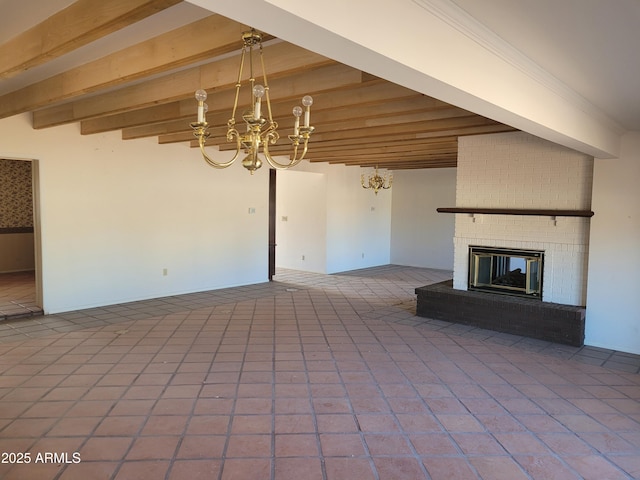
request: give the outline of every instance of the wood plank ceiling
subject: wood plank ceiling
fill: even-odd
[[[79,121],[82,135],[121,129],[123,140],[157,136],[159,143],[187,142],[196,145],[189,123],[195,121],[196,103],[193,97],[195,89],[204,88],[209,92],[207,121],[213,126],[208,143],[224,150],[232,148],[226,141],[226,124],[231,113],[241,45],[241,34],[250,28],[218,15],[212,14],[191,23],[26,85],[22,85],[0,96],[0,118],[31,111],[35,130]],[[309,161],[396,169],[456,167],[458,136],[509,131],[513,128],[373,76],[269,36],[264,49],[274,117],[283,138],[271,153],[288,154],[287,134],[293,129],[292,108],[305,93],[313,96],[312,124],[317,128],[310,142]],[[0,45],[0,87],[4,79],[19,78],[30,69],[54,62],[77,49],[180,3],[176,0],[78,0],[63,10]]]

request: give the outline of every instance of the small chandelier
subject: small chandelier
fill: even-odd
[[[292,108],[295,119],[293,135],[288,135],[293,148],[289,163],[281,163],[273,159],[269,152],[269,145],[275,145],[280,136],[277,131],[278,125],[272,118],[269,90],[264,63],[261,34],[253,29],[242,34],[243,45],[232,114],[227,123],[227,142],[236,142],[237,150],[233,158],[226,162],[217,162],[207,155],[204,146],[210,134],[205,116],[208,108],[205,102],[207,95],[205,90],[200,89],[195,92],[195,97],[198,103],[197,121],[190,124],[194,131],[194,136],[198,138],[200,149],[204,159],[210,166],[217,168],[225,168],[233,164],[242,152],[247,155],[242,160],[243,165],[252,174],[263,165],[263,160],[259,157],[263,156],[272,167],[278,169],[290,168],[298,164],[306,157],[308,141],[315,128],[310,125],[310,108],[313,103],[312,96],[303,96],[302,103],[305,109],[299,106]],[[251,105],[242,115],[246,128],[246,132],[240,133],[236,127],[236,114],[241,86],[242,75],[247,51],[249,55],[249,81],[251,92]],[[264,85],[256,83],[253,64],[253,50],[257,45]],[[262,116],[263,96],[266,103],[267,118]],[[303,126],[300,119],[304,112]]]
[[[368,189],[373,189],[376,196],[380,189],[387,189],[391,188],[393,177],[393,175],[385,174],[384,178],[378,174],[378,168],[376,165],[374,173],[369,175],[368,179],[365,183],[365,175],[361,173],[361,183],[363,188]]]

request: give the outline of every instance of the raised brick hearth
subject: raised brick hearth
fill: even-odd
[[[424,317],[472,326],[575,346],[582,346],[584,342],[585,318],[585,309],[581,307],[545,302],[533,299],[504,295],[453,289],[452,280],[422,287],[416,288],[417,300],[417,315]]]

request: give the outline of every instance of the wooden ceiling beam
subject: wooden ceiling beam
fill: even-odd
[[[487,119],[488,121],[486,125],[468,126],[467,127],[455,128],[445,132],[449,135],[453,134],[458,137],[462,136],[477,135],[496,133],[501,133],[514,131],[518,130],[511,126],[492,121]],[[416,134],[416,138],[422,139],[437,138],[441,136],[445,131],[431,132],[426,131],[424,132],[420,132]]]
[[[339,144],[332,149],[326,150],[314,148],[322,143],[310,145],[308,157],[312,162],[342,163],[351,165],[372,166],[378,165],[380,167],[392,165],[394,169],[417,168],[436,168],[455,167],[457,160],[457,135],[486,133],[515,130],[513,128],[500,124],[485,126],[460,128],[447,131],[448,135],[443,136],[438,132],[434,132],[434,138],[416,138],[424,136],[424,133],[412,134],[404,134],[376,137],[377,144],[370,141],[370,137],[355,138],[333,141]],[[278,155],[289,156],[290,148],[285,141],[285,144],[270,148],[273,154]],[[233,150],[234,145],[223,143],[219,145],[219,150]],[[406,145],[400,148],[403,152],[394,152],[393,144]],[[372,146],[373,152],[360,150],[360,154],[352,151]],[[191,136],[191,147],[197,147],[197,142]],[[444,163],[435,164],[435,158]],[[344,144],[348,144],[350,148],[345,148]],[[434,146],[430,152],[429,145]]]
[[[413,145],[417,146],[424,145],[436,145],[442,143],[457,142],[457,136],[453,135],[430,138],[416,138],[416,133],[404,134],[390,135],[379,137],[373,140],[367,137],[318,142],[313,136],[311,141],[313,149],[322,151],[326,150],[330,151],[335,150],[345,151],[361,149],[363,146],[375,148],[376,147],[384,147],[396,145]],[[284,148],[284,145],[279,144],[271,148]],[[227,149],[227,146],[221,144],[220,149]]]
[[[190,132],[192,131],[187,118],[181,118],[172,121],[154,124],[148,124],[122,129],[122,139],[126,140],[178,133]]]
[[[0,78],[9,78],[29,69],[42,64],[152,15],[179,3],[182,0],[110,0],[106,2],[102,0],[79,0],[51,16],[39,24],[23,32],[0,46],[0,57],[2,61],[0,69]],[[25,4],[24,9],[30,9],[29,5]]]
[[[344,85],[340,88],[329,89],[321,84],[303,85],[304,79],[302,75],[295,80],[299,90],[306,92],[313,92],[314,102],[314,113],[320,109],[328,109],[340,107],[346,108],[353,105],[380,105],[388,101],[417,96],[416,92],[380,79],[362,79],[362,82]],[[144,108],[128,112],[85,120],[81,121],[81,130],[83,134],[89,134],[172,121],[181,118],[186,119],[188,124],[194,116],[195,106],[193,98],[174,102],[172,109],[166,109],[160,108],[170,104]],[[226,107],[226,116],[231,115],[231,105],[226,105],[223,99],[218,97],[219,92],[213,92],[207,102],[210,106],[210,112],[214,113]],[[283,86],[277,83],[270,82],[272,101],[284,98],[280,91]],[[317,69],[313,74],[322,74],[323,69]],[[322,92],[319,88],[324,88],[327,92]]]
[[[121,113],[128,110],[172,102],[187,98],[200,88],[210,89],[214,91],[234,88],[237,81],[237,71],[239,63],[239,56],[234,56],[199,66],[190,68],[141,83],[125,87],[99,95],[92,96],[34,112],[33,117],[33,127],[39,129],[96,117]],[[282,42],[264,48],[268,64],[268,74],[270,78],[275,79],[329,65],[335,64],[335,61],[293,45]]]
[[[190,142],[190,147],[198,147],[198,141],[194,139],[193,133],[189,132],[182,132],[178,133],[174,133],[163,135],[158,135],[158,144],[166,144],[175,143]],[[213,143],[206,142],[206,145],[213,146]]]
[[[449,136],[426,139],[418,139],[414,138],[402,140],[374,141],[366,142],[364,138],[359,141],[353,141],[346,145],[340,145],[344,141],[313,143],[314,151],[325,152],[340,152],[347,153],[356,152],[361,152],[366,149],[384,152],[408,151],[425,148],[433,149],[442,148],[457,148],[457,138]],[[270,148],[281,149],[287,146],[283,144],[279,144]]]
[[[457,150],[450,151],[433,152],[425,151],[407,152],[400,154],[378,154],[372,153],[355,156],[333,156],[315,155],[309,154],[309,160],[316,162],[343,163],[350,162],[357,164],[380,163],[384,161],[388,162],[399,161],[407,162],[421,159],[444,158],[457,158],[458,153]]]
[[[402,169],[406,170],[409,169],[424,169],[447,168],[457,168],[457,161],[447,161],[449,162],[444,161],[440,163],[435,163],[427,161],[423,163],[417,163],[409,165],[405,165],[401,167],[393,168],[398,170]]]
[[[449,165],[457,163],[457,157],[443,157],[423,158],[417,157],[404,160],[390,161],[383,159],[379,159],[374,161],[354,162],[345,161],[345,162],[336,161],[324,162],[325,163],[336,165],[358,166],[362,168],[394,169],[404,168],[418,164],[423,165],[427,164],[436,165]]]
[[[352,108],[335,110],[324,108],[321,102],[314,101],[314,105],[318,105],[318,109],[313,109],[313,125],[321,125],[344,120],[382,118],[402,114],[406,115],[414,112],[422,113],[438,109],[439,113],[451,111],[440,106],[434,107],[434,100],[423,96],[417,95],[411,98],[387,102],[383,104],[360,106],[352,106]],[[188,119],[180,119],[159,124],[146,125],[124,129],[122,133],[122,139],[129,139],[190,131]],[[280,128],[292,129],[294,121],[291,111],[292,103],[288,100],[281,102],[272,102],[272,111],[273,117],[278,123]],[[219,127],[226,125],[231,111],[230,107],[220,112],[208,113],[207,118],[208,124]],[[193,117],[192,111],[189,117]],[[468,111],[463,114],[468,115]]]
[[[386,159],[381,159],[357,161],[352,162],[335,160],[314,162],[315,163],[327,163],[334,165],[356,166],[361,168],[370,169],[378,168],[391,170],[411,168],[426,168],[427,164],[431,168],[438,167],[440,168],[445,167],[456,166],[457,162],[457,156],[449,157],[434,157],[430,158],[414,157],[406,159],[396,159],[392,160]]]
[[[381,164],[379,168],[385,168],[391,170],[408,170],[423,169],[446,168],[457,168],[457,160],[446,160],[440,161],[426,160],[424,161],[415,161],[410,163],[402,164],[397,164],[385,166]]]
[[[359,109],[353,109],[352,115],[341,119],[339,115],[330,113],[323,117],[319,115],[311,117],[317,132],[344,132],[355,131],[368,136],[370,140],[375,140],[375,134],[367,134],[366,131],[381,132],[383,128],[393,133],[400,131],[426,131],[443,128],[449,128],[448,125],[455,125],[482,124],[485,120],[481,117],[455,107],[451,107],[447,109],[424,110],[401,112],[390,111],[386,112],[381,107],[379,116],[375,117],[368,116],[366,110],[362,115]],[[293,127],[293,116],[278,123],[284,131]]]
[[[366,169],[371,168],[376,168],[389,170],[393,170],[425,168],[440,168],[457,167],[457,159],[453,158],[444,158],[438,159],[430,158],[428,159],[412,159],[408,161],[387,161],[383,160],[378,162],[348,162],[343,164],[350,166],[359,166]],[[332,164],[341,164],[341,162],[328,162]]]
[[[415,147],[409,146],[405,149],[396,151],[382,151],[374,149],[352,150],[343,153],[339,150],[329,151],[330,152],[314,150],[308,152],[309,158],[321,158],[327,160],[334,158],[341,159],[364,158],[368,156],[391,157],[401,157],[407,155],[413,155],[427,153],[441,154],[450,153],[455,153],[459,150],[455,146],[438,148],[431,148],[427,146],[421,146]],[[289,150],[283,150],[271,151],[272,155],[289,155]]]
[[[125,127],[122,126],[141,126],[158,123],[165,122],[172,119],[184,117],[186,109],[194,110],[194,104],[195,100],[184,100],[177,102],[172,102],[141,109],[136,109],[118,114],[111,115],[80,121],[81,135],[86,135],[117,130]]]
[[[403,149],[396,149],[366,148],[359,150],[339,151],[341,150],[325,151],[319,151],[315,149],[309,154],[316,158],[320,157],[325,159],[334,158],[365,158],[368,156],[397,156],[440,153],[453,153],[457,152],[457,145],[450,145],[437,147],[421,146],[408,146]],[[277,151],[269,150],[274,154],[286,154],[286,151]]]
[[[400,123],[402,119],[398,119],[398,123],[384,124],[369,126],[360,120],[327,126],[324,131],[321,125],[316,125],[316,131],[310,139],[310,150],[314,141],[321,141],[361,138],[377,141],[377,137],[397,134],[404,135],[412,134],[416,135],[430,133],[434,136],[450,135],[450,130],[493,125],[500,125],[493,121],[476,115],[466,114],[465,116],[437,118],[427,118],[432,115],[424,116],[421,120],[411,115],[412,122]],[[207,140],[208,145],[226,144],[226,127],[211,128],[211,137]]]
[[[114,87],[136,80],[235,51],[240,51],[242,32],[249,28],[218,15],[212,15],[203,19],[72,69],[0,97],[0,118],[40,108],[102,89]]]
[[[394,142],[409,142],[413,141],[424,142],[437,142],[460,136],[514,131],[514,128],[501,124],[496,125],[476,126],[465,127],[426,133],[427,132],[405,132],[382,135],[377,135],[372,142],[371,136],[363,135],[359,137],[344,137],[339,139],[325,140],[321,140],[317,133],[312,136],[309,145],[309,150],[311,154],[316,148],[324,145],[328,145],[344,149],[348,147],[353,148],[361,148],[362,145],[384,145]],[[219,142],[219,139],[211,139],[205,143],[208,145],[217,145],[220,150],[231,150],[235,149],[234,144],[226,143],[226,138]],[[197,141],[193,140],[193,136],[185,135],[180,139],[175,141],[191,141],[191,147],[198,147]],[[282,152],[279,149],[289,150],[289,146],[287,142],[282,142],[276,146],[272,146],[273,151]]]
[[[316,153],[325,153],[330,154],[334,152],[345,154],[363,152],[367,150],[383,152],[393,152],[412,151],[426,149],[457,149],[457,139],[445,136],[451,140],[437,141],[440,139],[416,139],[399,142],[364,142],[356,144],[352,143],[348,146],[317,144],[313,143],[313,151]],[[270,151],[276,153],[281,153],[291,147],[284,144],[270,147]],[[220,150],[232,150],[232,145],[219,145]]]
[[[486,118],[473,116],[450,119],[435,120],[431,122],[418,122],[414,124],[373,127],[355,130],[323,132],[317,132],[311,137],[310,148],[312,148],[312,142],[317,142],[341,140],[375,140],[379,141],[385,138],[401,136],[413,138],[435,138],[444,136],[476,134],[512,130],[514,128],[504,126]]]
[[[361,85],[362,75],[356,70],[340,65],[334,65],[270,83],[272,113],[274,120],[286,128],[292,129],[294,121],[291,109],[302,100],[299,92],[308,92],[314,88],[314,98],[313,119],[328,120],[332,115],[332,111],[324,107],[322,100],[332,95],[350,91]],[[122,135],[123,139],[129,139],[184,132],[192,132],[189,123],[195,120],[195,101],[190,101],[187,115],[165,122],[137,126],[123,129]],[[226,135],[226,126],[232,111],[234,92],[220,92],[208,99],[215,108],[213,112],[211,108],[207,114],[207,120],[211,129],[217,129]],[[240,114],[246,106],[239,105],[235,120],[241,121]],[[262,113],[267,114],[265,106]]]

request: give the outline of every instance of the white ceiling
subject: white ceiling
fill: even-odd
[[[640,130],[640,64],[638,52],[640,45],[640,0],[452,0],[460,7],[599,109],[626,130]],[[162,13],[107,37],[98,42],[37,68],[27,76],[20,76],[21,86],[45,78],[76,64],[81,64],[128,44],[134,43],[202,17],[208,12],[185,2]],[[26,9],[24,0],[0,0],[0,43],[39,22],[56,11],[70,4],[72,0],[30,0]],[[11,79],[2,79],[0,83],[0,93],[15,89]]]
[[[452,0],[459,6],[539,65],[586,99],[627,130],[640,130],[640,0]]]

